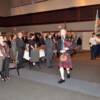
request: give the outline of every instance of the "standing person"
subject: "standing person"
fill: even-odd
[[[61,54],[59,60],[59,69],[61,78],[58,82],[58,83],[62,83],[65,82],[64,71],[65,69],[67,72],[67,78],[70,78],[70,68],[72,68],[72,64],[71,59],[69,54],[66,54],[66,50],[61,50],[60,52]]]
[[[61,49],[62,51],[65,47],[65,44],[64,44],[67,32],[66,29],[62,29],[60,30],[61,40]]]
[[[39,42],[38,40],[39,44],[40,47],[45,45],[44,39],[42,35],[39,36]]]
[[[97,59],[96,58],[96,50],[97,52],[96,48],[97,42],[96,41],[96,37],[95,33],[92,33],[92,36],[89,40],[90,48],[91,56],[91,60]]]
[[[5,53],[4,44],[4,40],[2,35],[0,35],[0,74],[3,80],[2,74],[3,62],[3,61],[5,57]]]
[[[61,36],[59,34],[56,39],[57,43],[57,56],[58,58],[60,54],[60,50],[62,49],[62,43]]]
[[[19,31],[18,36],[16,40],[16,45],[18,52],[18,63],[19,67],[23,67],[23,64],[22,66],[23,62],[23,56],[25,48],[25,44],[22,38],[23,36],[22,32],[20,32]]]
[[[82,41],[81,37],[78,37],[77,42],[77,46],[79,53],[81,51],[82,47]]]
[[[7,42],[4,43],[4,48],[5,52],[4,50],[5,54],[5,57],[3,61],[2,75],[2,78],[5,80],[10,79],[9,73],[9,69],[10,59],[11,55],[10,57],[10,48]]]
[[[34,34],[30,34],[29,46],[29,50],[30,62],[30,67],[37,65],[39,66],[39,56],[38,43],[36,41],[36,35]]]
[[[97,41],[96,50],[96,57],[100,57],[100,34],[97,34],[96,37],[96,43]]]
[[[66,29],[63,29],[63,27],[57,35],[57,55],[59,58],[60,53],[60,49],[61,50],[65,48],[65,44],[64,41],[65,43],[65,38],[67,33]]]
[[[44,39],[42,33],[39,38],[39,53],[40,61],[41,63],[45,63],[45,59],[46,61],[45,56],[45,44]]]
[[[12,38],[11,42],[11,46],[13,58],[12,57],[14,63],[15,61],[16,63],[17,58],[16,60],[17,56],[17,52],[16,43],[16,35],[13,35]]]
[[[29,54],[31,57],[31,50],[32,50],[31,46],[35,48],[36,42],[35,34],[30,34],[29,45]]]
[[[10,57],[10,50],[9,46],[7,42],[4,42],[3,38],[4,37],[0,36],[0,43],[1,47],[0,45],[1,50],[0,51],[1,51],[2,65],[2,69],[1,74],[2,80],[10,79],[9,75],[9,71]]]
[[[45,44],[46,48],[45,50],[47,63],[48,68],[52,68],[53,66],[53,58],[52,60],[53,56],[53,50],[54,46],[51,35],[50,33],[45,40]]]

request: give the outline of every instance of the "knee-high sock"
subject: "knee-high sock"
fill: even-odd
[[[70,74],[70,68],[65,69],[67,70],[67,74]]]
[[[65,80],[64,79],[64,68],[62,67],[58,70],[60,71],[61,79]]]

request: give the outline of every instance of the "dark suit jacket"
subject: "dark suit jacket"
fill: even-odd
[[[16,45],[18,52],[22,50],[24,51],[25,47],[25,43],[24,43],[23,39],[17,38],[16,41]]]

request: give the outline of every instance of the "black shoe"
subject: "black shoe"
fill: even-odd
[[[57,82],[60,84],[66,81],[62,79],[61,79]]]
[[[70,79],[70,74],[67,74],[67,78]]]

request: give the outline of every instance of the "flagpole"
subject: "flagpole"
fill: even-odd
[[[99,17],[98,10],[97,8],[96,15],[95,24],[95,28],[94,31],[96,35],[98,31],[98,23]]]

